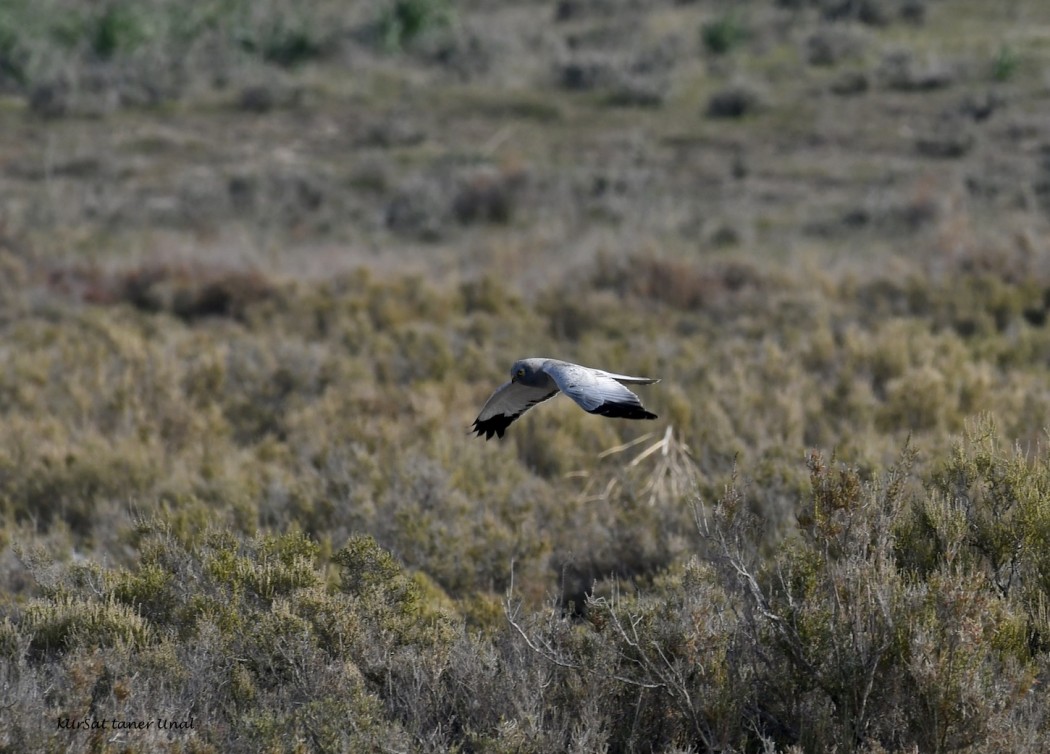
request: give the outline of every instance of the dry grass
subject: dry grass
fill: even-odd
[[[1042,136],[1047,114],[1043,5],[1022,1],[1008,15],[971,2],[753,3],[731,15],[719,4],[574,0],[557,4],[402,2],[371,4],[215,1],[190,10],[166,0],[93,6],[50,0],[0,8],[0,543],[0,749],[82,751],[967,751],[1045,751],[1050,740],[1044,683],[1050,655],[1046,418],[1050,413],[1050,251]],[[546,354],[663,378],[646,396],[658,423],[604,421],[557,399],[524,416],[500,443],[480,443],[467,431],[479,405],[514,357]],[[150,719],[195,720],[182,731],[66,731],[55,720]],[[709,101],[743,82],[762,97],[730,119],[706,117]]]

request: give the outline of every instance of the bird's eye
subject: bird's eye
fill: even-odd
[[[520,378],[524,376],[525,374],[525,369],[523,368],[519,368],[516,373],[516,376]]]

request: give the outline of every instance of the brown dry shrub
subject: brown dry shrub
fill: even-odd
[[[510,167],[496,171],[489,169],[477,171],[463,180],[452,202],[452,212],[458,222],[465,225],[479,223],[507,224],[514,216],[516,198],[524,184],[526,176],[520,168]]]
[[[63,297],[92,304],[111,305],[127,303],[142,311],[170,313],[188,322],[208,316],[242,319],[249,306],[275,296],[277,286],[259,271],[215,267],[198,263],[174,264],[156,263],[125,271],[112,272],[79,265],[58,267],[48,272],[46,279],[47,288]]]
[[[749,291],[762,291],[766,286],[763,276],[756,267],[746,262],[728,261],[705,267],[684,260],[650,255],[635,255],[620,263],[600,263],[592,284],[599,288],[612,289],[620,295],[628,295],[666,304],[678,309],[691,310],[717,308]]]
[[[157,265],[124,274],[121,280],[121,297],[138,308],[150,311],[167,311],[188,321],[207,316],[220,316],[241,319],[251,304],[270,298],[275,292],[275,285],[258,271],[211,269],[198,265]]]

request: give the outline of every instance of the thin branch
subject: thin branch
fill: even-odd
[[[521,636],[532,651],[542,657],[549,662],[560,667],[576,670],[584,669],[580,665],[563,661],[554,656],[549,648],[545,651],[539,647],[533,642],[525,631],[513,618],[510,610],[509,605],[505,604],[505,613],[510,624]]]
[[[589,667],[565,661],[556,656],[554,650],[544,641],[545,649],[538,646],[514,618],[508,601],[504,603],[504,610],[509,623],[518,633],[532,651],[547,661],[556,666],[598,676],[611,678],[622,683],[640,688],[651,689],[666,688],[666,683],[649,683],[625,677],[617,674],[601,673]]]

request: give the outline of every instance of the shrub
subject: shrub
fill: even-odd
[[[68,596],[62,596],[50,600],[34,602],[26,608],[20,629],[30,637],[30,649],[37,653],[68,651],[80,648],[112,647],[124,644],[139,648],[145,646],[151,639],[151,626],[134,609],[113,599],[101,601]]]
[[[315,13],[305,8],[292,11],[278,3],[268,6],[264,5],[262,12],[244,14],[238,21],[234,35],[237,42],[244,51],[258,56],[265,61],[286,67],[291,67],[322,55],[328,45],[326,35],[330,35],[333,30],[324,26],[322,21]]]
[[[1014,77],[1020,67],[1021,61],[1020,57],[1016,50],[1008,44],[1003,44],[1000,47],[993,61],[992,68],[992,75],[995,80],[1001,82],[1007,81]]]
[[[930,495],[914,508],[909,526],[909,539],[915,546],[908,551],[908,562],[923,574],[940,562],[952,562],[982,574],[1001,600],[1022,605],[1027,617],[1027,632],[1035,647],[1047,644],[1046,616],[1039,604],[1050,590],[1050,559],[1046,556],[1050,533],[1050,470],[1044,457],[1029,458],[1017,448],[1005,449],[994,424],[986,417],[969,424],[962,439],[953,446],[949,457],[934,475]]]
[[[332,750],[371,748],[379,741],[400,741],[399,725],[389,718],[400,702],[387,692],[399,688],[401,678],[449,653],[454,636],[453,625],[415,580],[369,538],[354,538],[335,559],[343,568],[342,590],[327,587],[318,565],[318,544],[299,534],[245,538],[215,528],[197,535],[194,542],[178,542],[161,521],[143,522],[137,537],[143,563],[135,569],[57,568],[44,561],[31,561],[48,594],[28,604],[15,621],[0,622],[0,648],[20,671],[21,705],[37,705],[50,716],[80,714],[77,688],[90,698],[91,707],[112,715],[134,704],[140,718],[178,709],[208,722],[195,734],[204,746],[238,750],[246,739],[254,748],[282,746],[306,736]],[[84,675],[67,695],[54,695],[30,684],[37,667],[57,676]],[[149,685],[138,685],[139,673],[149,672]],[[97,647],[110,650],[105,656],[92,654]]]
[[[729,52],[745,40],[747,36],[747,29],[735,14],[727,14],[702,24],[700,35],[704,48],[710,53],[717,55],[723,55]]]
[[[879,73],[886,86],[895,90],[916,92],[937,90],[949,87],[956,83],[958,75],[953,67],[942,61],[934,59],[918,62],[909,51],[896,51],[884,55],[879,67]]]
[[[120,53],[126,54],[133,52],[141,45],[147,42],[147,31],[143,23],[136,13],[136,6],[115,2],[107,4],[99,16],[91,20],[90,27],[87,31],[91,48],[95,55],[103,59],[109,59]]]
[[[622,70],[613,59],[605,55],[587,55],[577,57],[559,66],[557,70],[557,79],[560,86],[569,91],[582,92],[611,87],[623,78]]]
[[[859,57],[863,50],[863,39],[857,35],[839,27],[830,26],[819,29],[808,37],[806,44],[806,56],[808,64],[816,66],[834,66],[849,58]]]
[[[808,749],[842,746],[852,749],[864,740],[889,749],[916,746],[923,750],[949,750],[981,743],[1004,720],[1000,716],[1026,693],[1034,679],[1033,657],[1018,640],[1024,620],[1018,604],[1002,598],[975,569],[947,554],[929,561],[925,577],[912,580],[899,556],[922,538],[900,533],[918,493],[907,477],[914,456],[908,451],[881,482],[863,482],[854,469],[828,467],[819,455],[810,456],[812,499],[799,513],[800,535],[767,567],[757,566],[747,533],[750,523],[732,494],[702,526],[714,544],[715,563],[733,594],[745,602],[742,626],[759,668],[756,679],[765,734],[784,745],[797,743]]]
[[[524,181],[524,176],[520,171],[512,170],[497,171],[479,171],[462,181],[452,201],[452,213],[459,223],[466,225],[480,222],[484,223],[507,224],[513,217],[517,203],[517,197]]]
[[[741,118],[748,115],[752,115],[761,110],[765,107],[765,96],[755,87],[744,83],[727,87],[715,93],[709,98],[706,110],[706,116],[713,118]]]
[[[25,47],[24,38],[25,29],[20,27],[20,20],[13,6],[9,5],[0,10],[0,84],[4,89],[24,87],[28,82],[30,74],[28,67],[31,59],[31,52]]]
[[[447,25],[450,20],[450,10],[444,0],[392,0],[384,8],[379,17],[378,24],[380,37],[388,50],[399,50],[409,44],[429,30]]]

